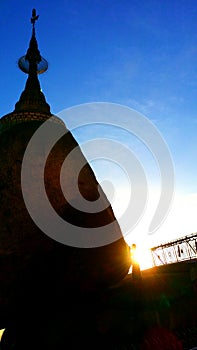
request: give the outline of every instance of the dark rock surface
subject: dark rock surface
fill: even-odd
[[[21,188],[21,169],[24,153],[30,139],[40,125],[51,116],[38,113],[13,113],[1,119],[0,148],[0,198],[1,202],[0,217],[0,308],[7,310],[12,306],[29,300],[42,298],[42,294],[46,291],[50,294],[55,293],[56,297],[61,297],[66,290],[76,290],[80,293],[92,291],[112,285],[123,278],[128,272],[130,265],[130,257],[129,248],[124,240],[119,226],[114,216],[113,211],[105,195],[101,189],[91,168],[87,163],[80,172],[78,180],[79,189],[74,186],[73,178],[78,170],[77,163],[81,158],[85,159],[79,147],[74,159],[70,159],[67,176],[62,180],[67,189],[68,196],[65,200],[60,183],[60,173],[63,163],[69,152],[78,145],[70,132],[66,133],[57,143],[49,154],[45,167],[44,178],[47,196],[54,210],[65,220],[75,225],[89,229],[96,227],[101,227],[111,223],[109,229],[116,239],[108,244],[93,248],[80,248],[64,245],[50,238],[38,228],[32,219],[25,205]],[[29,172],[30,180],[25,183],[25,189],[35,205],[40,201],[39,183],[37,184],[37,177],[42,170],[42,158],[46,156],[47,148],[47,140],[42,140],[39,148],[31,155]],[[101,197],[104,209],[97,213],[85,213],[74,208],[70,203],[76,203],[80,193],[90,203]],[[59,127],[66,130],[65,126],[59,122]],[[34,190],[31,189],[34,182]]]

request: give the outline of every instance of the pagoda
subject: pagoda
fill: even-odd
[[[35,26],[38,16],[33,8],[31,20],[32,33],[27,54],[19,59],[18,65],[21,70],[28,75],[25,87],[13,111],[0,119],[0,195],[1,201],[0,220],[0,328],[6,328],[2,349],[33,349],[37,348],[48,349],[60,348],[75,330],[81,334],[82,344],[89,349],[87,339],[95,336],[96,309],[100,307],[103,294],[126,277],[131,264],[129,248],[125,241],[110,204],[77,142],[62,120],[51,113],[50,108],[40,87],[38,75],[46,71],[48,66],[47,62],[40,54],[36,37]],[[62,232],[53,220],[43,200],[43,187],[50,208],[62,222],[67,224]],[[33,141],[44,126],[48,127],[48,133],[32,146]],[[98,210],[88,210],[94,202],[98,202]],[[49,150],[53,138],[56,134],[61,135]],[[62,176],[62,167],[66,158],[68,158],[67,166]],[[85,207],[80,207],[81,196],[85,199]],[[77,227],[77,236],[73,239],[75,232],[71,229]],[[65,198],[62,187],[66,188],[67,196]],[[84,164],[78,175],[79,164]],[[73,180],[77,175],[77,183]],[[86,237],[83,241],[83,232]],[[73,349],[79,347],[74,345]]]

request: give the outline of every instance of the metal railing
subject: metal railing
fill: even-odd
[[[151,252],[154,266],[157,266],[165,264],[169,264],[178,262],[186,260],[189,260],[197,258],[197,233],[193,233],[193,234],[165,243],[162,244],[151,248]]]

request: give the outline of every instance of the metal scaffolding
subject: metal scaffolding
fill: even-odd
[[[178,262],[186,260],[189,260],[197,258],[197,233],[193,233],[193,234],[183,237],[179,239],[168,242],[151,248],[151,252],[154,266],[157,266],[165,264],[169,264]]]

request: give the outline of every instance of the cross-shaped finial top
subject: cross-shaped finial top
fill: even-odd
[[[33,25],[33,29],[36,21],[37,19],[38,21],[39,15],[36,14],[36,9],[33,9],[32,12],[31,22]]]

